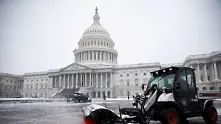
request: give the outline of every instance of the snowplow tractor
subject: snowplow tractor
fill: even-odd
[[[83,108],[84,118],[85,123],[107,124],[111,123],[112,124],[149,124],[151,120],[155,121],[159,121],[163,124],[180,124],[186,121],[187,118],[196,117],[203,117],[206,123],[213,124],[217,122],[218,116],[217,111],[213,104],[213,100],[209,99],[201,98],[198,95],[196,84],[195,74],[194,69],[187,67],[168,67],[170,68],[165,68],[151,72],[150,72],[152,76],[145,88],[142,85],[143,94],[135,97],[133,104],[132,103],[133,107],[123,108],[119,108],[119,115],[115,114],[113,111],[101,106],[97,105],[90,105]],[[92,120],[94,121],[87,121]]]

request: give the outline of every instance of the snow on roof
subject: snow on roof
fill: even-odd
[[[204,54],[192,55],[188,56],[185,60],[185,61],[191,59],[197,59],[206,58],[219,54],[221,54],[221,51],[215,51],[209,54]]]
[[[134,64],[124,65],[120,65],[114,68],[118,68],[116,69],[121,68],[131,68],[144,67],[156,66],[160,66],[160,63],[158,62],[154,62],[156,63],[144,63]]]
[[[14,77],[24,77],[21,75],[17,75],[5,73],[0,73],[0,77],[1,76]]]
[[[161,66],[162,68],[174,66],[178,67],[182,67],[183,65],[183,63],[172,63],[170,64],[161,64]]]

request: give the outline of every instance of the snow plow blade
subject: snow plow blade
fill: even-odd
[[[82,110],[83,112],[83,116],[84,124],[101,124],[103,123],[108,124],[112,124],[119,120],[120,122],[121,118],[111,110],[99,105],[93,104],[91,105],[85,107],[84,106]]]

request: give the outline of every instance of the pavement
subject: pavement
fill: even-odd
[[[18,103],[4,104],[0,104],[0,124],[83,124],[82,115],[82,107],[89,105],[90,103],[76,103],[56,102],[48,102],[44,103]],[[117,114],[118,112],[118,104],[122,107],[127,107],[131,106],[132,101],[124,100],[113,100],[101,101],[103,100],[97,101],[96,100],[92,102],[92,103],[102,105],[106,105],[110,109],[114,110]],[[196,118],[192,118],[188,119],[188,123],[191,124],[205,124],[205,123],[202,118],[203,117],[194,117]],[[217,123],[217,124],[221,124],[221,102],[215,102],[215,107],[216,105],[219,115],[219,119]],[[160,122],[157,122],[151,121],[151,124],[160,124]]]

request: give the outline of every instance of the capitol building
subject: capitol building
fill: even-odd
[[[118,65],[118,53],[115,49],[115,44],[107,30],[100,24],[100,17],[98,13],[98,9],[96,7],[92,25],[86,29],[78,43],[78,48],[74,50],[75,62],[60,69],[49,70],[45,72],[26,73],[23,75],[17,75],[2,73],[0,73],[0,97],[51,97],[65,89],[77,89],[93,98],[101,98],[104,96],[111,98],[132,96],[141,93],[141,85],[146,84],[151,76],[149,72],[171,66],[186,66],[194,68],[196,73],[196,81],[200,90],[221,90],[221,51],[215,51],[208,54],[192,55],[186,58],[183,63],[167,64],[160,64],[160,62],[152,63],[147,63],[124,65]]]

